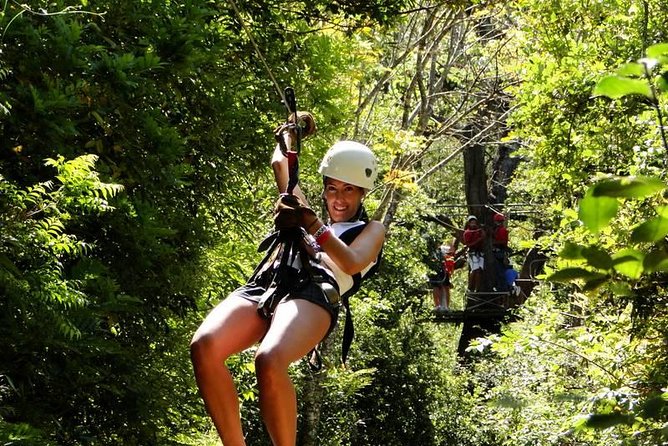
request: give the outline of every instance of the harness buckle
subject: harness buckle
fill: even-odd
[[[340,295],[338,291],[334,286],[327,282],[322,282],[318,284],[322,290],[328,303],[331,305],[340,305]]]

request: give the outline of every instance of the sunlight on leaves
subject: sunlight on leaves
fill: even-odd
[[[652,92],[648,83],[643,80],[633,79],[621,76],[612,75],[605,77],[598,82],[593,91],[594,96],[605,96],[613,99],[617,99],[628,95],[637,94],[645,96],[649,98],[653,98]]]
[[[655,58],[660,58],[663,56],[668,56],[668,43],[662,43],[656,44],[651,46],[647,48],[646,53],[648,57]]]
[[[618,201],[614,198],[602,196],[597,197],[589,194],[579,202],[578,217],[589,230],[594,233],[598,233],[603,227],[607,226],[610,221],[616,214],[618,210]]]
[[[619,251],[612,256],[614,261],[614,269],[618,272],[632,279],[639,279],[644,270],[643,263],[645,255],[639,251],[631,248],[627,248]]]
[[[646,221],[634,228],[631,236],[631,240],[638,243],[643,242],[655,242],[660,240],[668,234],[668,219],[661,216],[659,216]]]
[[[652,177],[620,177],[602,181],[593,186],[591,190],[592,195],[596,197],[600,196],[630,198],[643,198],[654,194],[665,189],[666,187],[665,183],[658,178]]]
[[[605,274],[592,271],[579,267],[571,267],[562,269],[548,276],[546,280],[554,282],[572,282],[576,280],[583,280],[587,281],[606,278]]]

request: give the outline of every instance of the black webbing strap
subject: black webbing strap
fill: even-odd
[[[283,143],[281,147],[283,154],[288,158],[288,169],[289,175],[287,188],[286,192],[291,195],[295,187],[298,183],[299,179],[299,163],[298,158],[301,150],[302,128],[298,123],[297,106],[294,89],[291,87],[286,87],[284,91],[285,105],[289,113],[288,120],[288,127],[293,130],[296,137],[294,142],[295,146],[295,150],[284,150],[284,142],[282,137],[280,138]]]
[[[342,342],[342,350],[341,355],[342,363],[345,365],[347,358],[352,342],[354,338],[354,326],[350,309],[348,296],[344,296],[342,300],[344,306],[346,311],[344,328]]]
[[[356,293],[360,286],[362,281],[362,276],[360,272],[352,276],[353,280],[353,287],[341,296],[342,304],[346,311],[343,335],[341,356],[342,362],[345,365],[350,348],[354,338],[355,331],[349,301],[349,297]],[[349,246],[353,241],[364,229],[367,225],[361,225],[346,231],[340,235],[340,239]],[[381,262],[383,249],[381,248],[375,263],[365,274],[364,279],[368,278],[375,274]],[[360,212],[362,221],[369,221],[365,211],[362,206]]]
[[[260,270],[271,269],[272,279],[270,285],[261,297],[257,310],[264,318],[270,318],[280,300],[293,290],[295,278],[293,274],[289,274],[293,261],[300,252],[301,248],[300,244],[303,237],[303,232],[301,228],[290,228],[276,231],[260,243],[259,250],[267,249],[265,257],[252,275],[253,280]],[[286,123],[278,127],[275,131],[275,136],[281,151],[288,161],[288,183],[286,191],[288,195],[292,193],[299,180],[299,169],[298,158],[301,147],[302,130],[297,121],[297,109],[294,88],[288,87],[284,89],[283,102],[288,112],[288,118]],[[295,146],[297,150],[288,150],[283,137],[284,132],[293,130],[296,137]],[[267,265],[267,261],[273,263],[280,257],[278,266]],[[294,122],[290,122],[292,116]]]
[[[271,283],[261,297],[256,310],[263,318],[270,319],[278,303],[287,295],[295,290],[295,286],[298,282],[298,272],[291,267],[295,259],[300,253],[300,240],[302,236],[302,228],[291,228],[274,232],[260,244],[260,248],[267,247],[268,251],[263,260],[257,268],[250,280],[254,280],[259,272],[268,270],[271,275]],[[278,266],[270,265],[265,266],[267,262],[272,263],[278,261]]]

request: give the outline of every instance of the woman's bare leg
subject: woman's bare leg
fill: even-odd
[[[290,364],[306,355],[325,335],[329,329],[331,318],[327,311],[317,305],[302,299],[293,299],[278,305],[268,333],[262,341],[256,355],[256,369],[260,394],[260,409],[274,446],[294,446],[296,442],[297,416],[297,405],[295,391],[288,373],[288,368]]]
[[[225,446],[236,446],[245,445],[240,419],[238,397],[232,376],[225,364],[225,360],[232,354],[242,351],[258,342],[268,329],[268,322],[260,317],[256,310],[257,304],[237,296],[230,296],[214,308],[204,320],[194,335],[190,347],[196,380],[207,410]]]
[[[434,309],[438,309],[441,299],[439,287],[438,285],[437,285],[433,287],[432,291],[434,304]]]

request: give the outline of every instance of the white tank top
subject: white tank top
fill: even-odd
[[[334,261],[323,251],[319,255],[322,264],[331,271],[339,287],[340,294],[343,295],[354,286],[354,281],[353,276],[349,275],[342,271]],[[354,222],[346,222],[334,223],[329,227],[333,232],[333,234],[339,238],[347,231],[362,225],[366,225],[366,223],[362,221],[358,221]],[[362,280],[372,267],[376,264],[377,260],[374,260],[361,271],[360,274]]]

